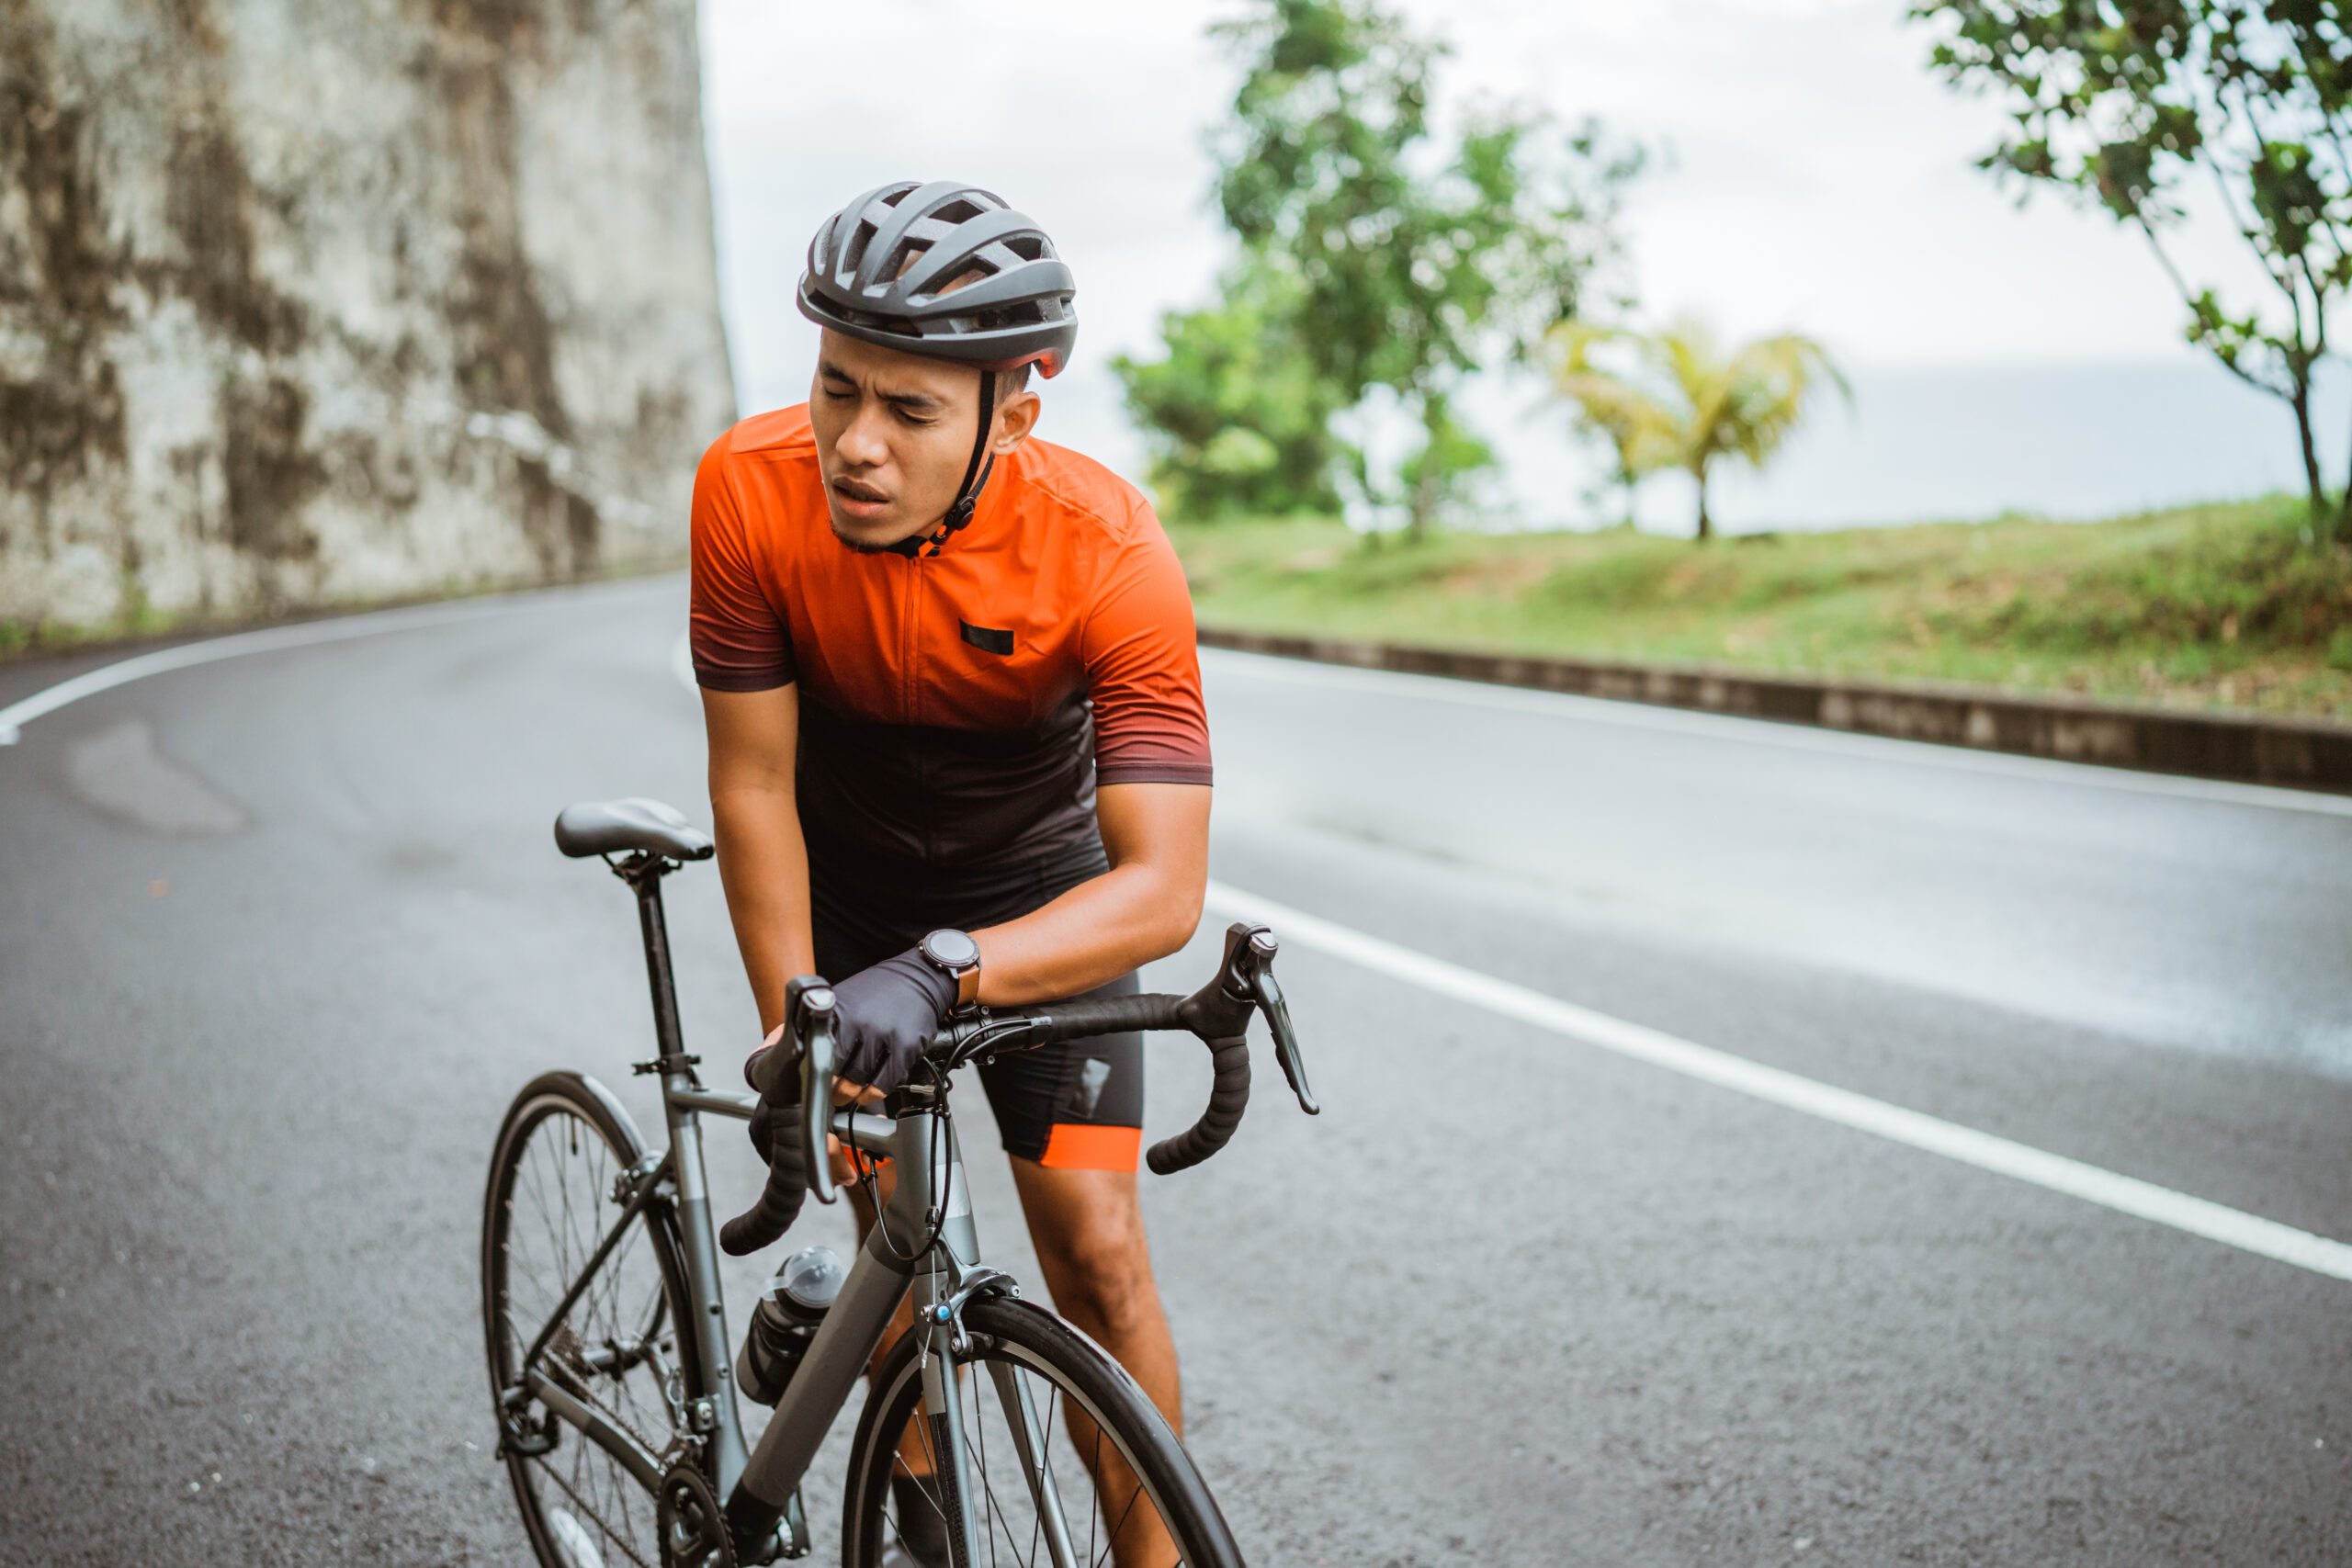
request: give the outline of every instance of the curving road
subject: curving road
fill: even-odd
[[[2339,1563],[2352,1559],[2352,1281],[1972,1165],[1610,1050],[1429,976],[1466,973],[2144,1185],[2324,1238],[2352,1239],[2352,813],[2321,802],[1216,653],[1206,658],[1220,775],[1216,875],[1343,931],[1286,946],[1283,966],[1328,1113],[1301,1119],[1273,1077],[1231,1151],[1198,1172],[1147,1185],[1159,1266],[1184,1354],[1192,1443],[1257,1563]],[[647,1011],[627,895],[597,868],[559,859],[546,825],[566,799],[650,793],[702,814],[698,713],[672,670],[684,588],[673,579],[455,607],[376,631],[153,674],[31,718],[0,757],[0,1562],[518,1562],[525,1554],[490,1445],[472,1271],[481,1163],[508,1097],[543,1066],[587,1066],[655,1120],[638,1079]],[[752,1023],[713,874],[670,885],[689,1041],[717,1062],[748,1043]],[[1154,1126],[1181,1125],[1205,1092],[1197,1046],[1155,1046]],[[981,1153],[982,1235],[994,1255],[1033,1277],[1000,1162]],[[0,665],[0,708],[107,660]],[[1151,983],[1190,988],[1216,920]],[[749,1155],[720,1139],[714,1182],[748,1196]],[[829,1547],[834,1497],[810,1499]],[[841,1242],[834,1213],[802,1231]]]

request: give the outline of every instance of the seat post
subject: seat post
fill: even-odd
[[[660,882],[677,863],[661,855],[642,850],[613,868],[636,892],[660,1056],[636,1066],[637,1073],[658,1075],[663,1089],[664,1112],[671,1137],[669,1165],[675,1186],[673,1199],[691,1293],[699,1309],[677,1323],[680,1354],[696,1365],[700,1385],[709,1393],[695,1402],[689,1416],[696,1431],[707,1433],[712,1475],[721,1489],[730,1488],[745,1464],[747,1452],[734,1400],[728,1393],[727,1348],[729,1344],[696,1110],[678,1095],[697,1087],[694,1067],[700,1058],[684,1055]]]
[[[660,856],[640,852],[617,865],[615,872],[631,886],[637,897],[660,1061],[660,1072],[683,1071],[683,1065],[674,1065],[683,1055],[683,1043],[660,881],[673,868],[671,863]]]

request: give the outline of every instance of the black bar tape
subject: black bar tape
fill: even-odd
[[[1164,994],[1144,994],[1068,1003],[1036,1010],[1050,1025],[1039,1043],[1051,1043],[1124,1032],[1177,1030],[1184,1026],[1177,1014],[1184,998]]]
[[[768,1178],[760,1198],[751,1210],[722,1225],[718,1236],[723,1252],[739,1258],[761,1250],[780,1239],[794,1223],[805,1201],[808,1184],[802,1118],[793,1113],[775,1114],[764,1100],[754,1111],[750,1130],[756,1150],[769,1162]]]
[[[1166,1175],[1193,1167],[1211,1157],[1226,1145],[1242,1120],[1250,1093],[1250,1071],[1246,1035],[1207,1042],[1212,1054],[1215,1077],[1209,1105],[1189,1131],[1151,1146],[1145,1160],[1154,1174]]]

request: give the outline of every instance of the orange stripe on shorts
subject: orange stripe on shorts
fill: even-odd
[[[1038,1164],[1049,1168],[1136,1171],[1138,1168],[1142,1129],[1134,1127],[1054,1123]]]

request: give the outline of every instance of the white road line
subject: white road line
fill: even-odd
[[[630,580],[623,584],[597,584],[586,589],[530,590],[467,600],[368,613],[236,634],[164,649],[92,670],[0,708],[0,746],[17,743],[23,724],[85,698],[141,679],[232,658],[419,628],[513,610],[546,607],[569,603],[583,593],[640,585],[645,580]]]
[[[1542,716],[1915,765],[2140,794],[2312,814],[2352,817],[2352,796],[2158,773],[1807,727],[1744,716],[1495,685],[1440,676],[1324,663],[1204,647],[1204,664],[1226,665],[1241,674],[1295,683],[1382,693]]]
[[[2339,1280],[2352,1281],[2352,1246],[1767,1066],[1618,1019],[1421,953],[1226,885],[1211,883],[1207,902],[1220,913],[1268,924],[1279,938],[1594,1046],[1853,1129]]]

